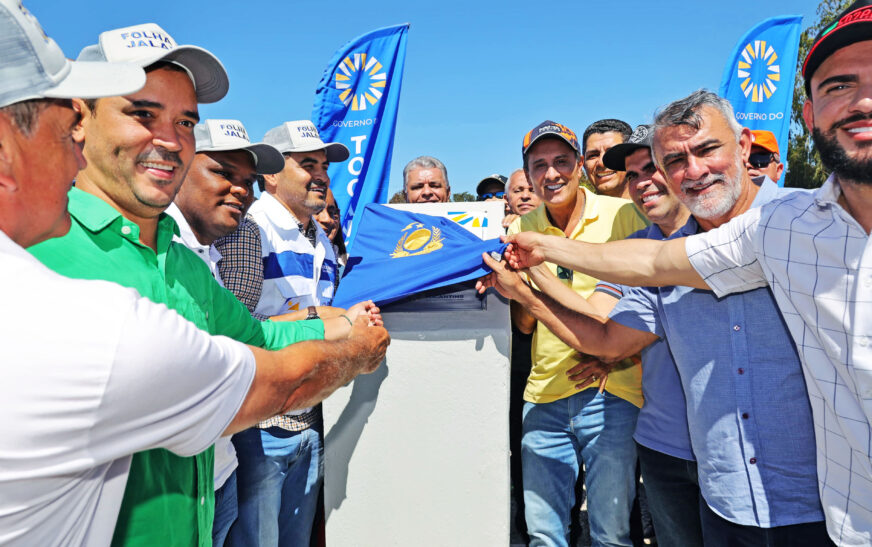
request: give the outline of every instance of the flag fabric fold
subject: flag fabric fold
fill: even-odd
[[[769,130],[777,137],[782,162],[786,161],[797,62],[802,16],[780,16],[764,20],[747,32],[739,41],[734,49],[724,70],[719,92],[721,96],[730,101],[734,109],[736,120],[743,126],[756,130]]]
[[[364,300],[372,300],[381,305],[420,292],[484,276],[492,271],[482,262],[481,253],[486,252],[502,253],[507,246],[498,239],[482,240],[451,220],[441,217],[415,213],[375,204],[367,204],[358,222],[359,230],[349,254],[349,260],[332,305],[345,308]]]
[[[349,148],[351,155],[348,161],[331,165],[328,172],[331,178],[331,188],[341,212],[341,225],[345,239],[350,244],[355,232],[353,220],[356,212],[369,203],[382,203],[387,201],[388,182],[405,57],[408,23],[373,31],[348,42],[335,53],[318,84],[311,121],[318,127],[321,138],[326,142],[341,142]]]

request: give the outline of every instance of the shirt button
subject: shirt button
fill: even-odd
[[[868,275],[864,280],[864,286],[868,288],[868,287],[872,287],[872,275]]]
[[[209,317],[209,313],[207,310],[205,313],[205,317],[208,321]]]
[[[203,495],[200,500],[200,504],[203,505],[205,504],[205,498]]]
[[[742,417],[743,419],[747,419],[749,418],[749,414],[747,413],[742,413]]]
[[[737,371],[740,375],[744,374],[744,370],[743,368],[739,368]]]
[[[734,325],[733,328],[734,331],[740,331],[741,329],[742,328],[738,325]]]
[[[749,459],[749,463],[753,465],[757,463],[757,461],[756,457],[753,457]]]
[[[858,344],[862,347],[866,347],[868,344],[868,338],[864,336],[863,336],[858,339]]]
[[[127,235],[129,235],[131,232],[132,231],[130,227],[128,226],[123,226],[121,229],[122,234]]]

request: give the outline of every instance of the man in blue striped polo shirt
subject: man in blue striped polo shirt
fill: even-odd
[[[330,162],[345,161],[350,153],[342,143],[322,143],[317,129],[310,120],[284,122],[266,133],[264,142],[277,148],[284,156],[284,167],[279,173],[265,176],[265,192],[249,210],[260,230],[263,268],[263,288],[254,314],[273,316],[309,309],[308,319],[318,317],[317,307],[331,305],[338,268],[331,243],[313,217],[326,207],[326,196],[330,181],[327,171]],[[231,542],[265,546],[288,545],[308,545],[323,477],[323,425],[319,406],[274,417],[234,437],[239,463],[238,472],[239,517],[230,534]]]

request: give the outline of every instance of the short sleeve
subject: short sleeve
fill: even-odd
[[[603,281],[599,280],[595,287],[594,292],[599,292],[605,294],[614,298],[618,299],[622,298],[624,291],[624,286],[621,285]]]
[[[665,334],[658,310],[656,289],[644,287],[634,287],[624,286],[623,295],[609,314],[610,319],[620,324],[640,331],[653,333],[661,338],[665,338]]]
[[[164,448],[183,456],[193,455],[207,449],[229,425],[243,402],[254,377],[256,366],[253,354],[245,345],[225,337],[212,337],[165,306],[140,298],[135,301],[122,325],[114,358],[92,431],[92,451],[98,452],[110,446],[118,455],[153,448]]]
[[[742,292],[768,285],[756,252],[756,236],[761,216],[761,207],[751,209],[721,226],[707,232],[689,236],[685,243],[687,255],[692,266],[718,297],[737,292]]]

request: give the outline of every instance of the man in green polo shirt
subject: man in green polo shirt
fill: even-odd
[[[82,120],[73,137],[83,142],[88,166],[77,175],[76,187],[69,193],[72,227],[68,235],[31,247],[30,251],[47,266],[69,277],[110,280],[138,290],[142,296],[170,307],[205,331],[273,350],[303,340],[324,338],[324,324],[321,320],[290,322],[259,322],[251,318],[246,308],[214,281],[207,265],[182,245],[172,242],[178,226],[163,211],[172,203],[195,153],[193,129],[199,119],[197,103],[217,101],[227,93],[227,76],[219,61],[204,49],[177,45],[165,31],[151,23],[102,33],[98,45],[85,47],[79,60],[110,61],[119,58],[144,66],[147,74],[146,85],[136,94],[90,101],[74,99],[74,107],[82,113]],[[214,508],[212,448],[194,457],[182,458],[162,449],[135,454],[112,544],[141,545],[210,545]],[[136,33],[160,37],[138,46],[140,51],[128,52],[125,37]],[[339,359],[353,359],[354,355],[344,355]],[[148,397],[148,393],[130,395]]]

